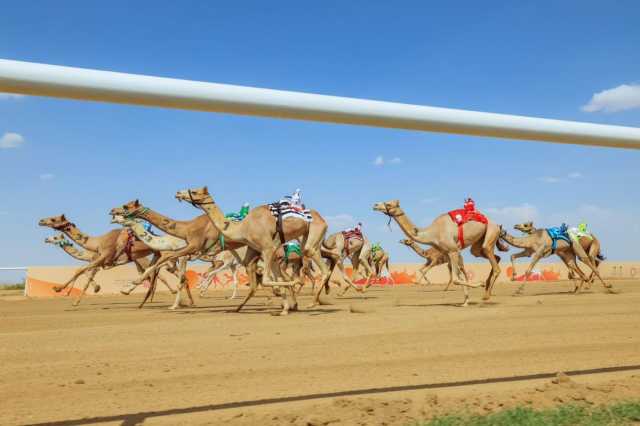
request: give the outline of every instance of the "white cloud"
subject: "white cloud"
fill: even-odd
[[[385,163],[388,164],[392,164],[396,165],[402,163],[402,161],[399,157],[395,157],[390,160],[386,161],[382,155],[378,155],[374,160],[372,163],[375,167],[376,166],[380,167],[385,165]]]
[[[349,214],[344,213],[331,216],[326,216],[324,217],[328,224],[331,229],[339,230],[354,226],[357,222],[355,218]]]
[[[47,181],[51,180],[55,178],[55,175],[51,173],[44,173],[39,176],[40,178],[40,180]]]
[[[585,176],[581,173],[576,171],[570,173],[565,176],[546,176],[538,178],[538,181],[545,183],[551,184],[563,182],[570,180],[580,179]]]
[[[524,204],[512,206],[507,206],[500,208],[491,207],[484,210],[491,220],[499,224],[506,224],[510,225],[530,221],[536,221],[540,215],[538,208],[525,202]]]
[[[580,109],[586,112],[595,112],[602,111],[612,113],[636,108],[640,108],[640,84],[624,84],[614,88],[602,91],[594,94],[589,102]]]
[[[546,183],[557,183],[561,181],[562,179],[557,177],[549,176],[544,176],[546,177],[541,177],[537,179],[540,181]]]
[[[20,99],[24,97],[25,96],[20,94],[6,93],[0,92],[0,99]]]
[[[7,132],[0,138],[0,149],[16,148],[22,145],[25,140],[23,136],[17,133]]]

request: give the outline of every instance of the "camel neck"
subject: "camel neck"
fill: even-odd
[[[186,238],[186,228],[184,222],[177,221],[147,208],[138,217],[147,221],[168,234],[181,238]]]
[[[528,234],[522,237],[515,237],[507,233],[505,233],[501,238],[508,242],[512,246],[520,248],[531,248],[534,244],[534,239],[535,239],[533,234]]]
[[[78,260],[85,261],[91,261],[95,255],[90,255],[88,251],[80,250],[74,247],[70,244],[65,245],[61,245],[61,248],[69,255],[74,258]]]
[[[429,257],[427,255],[427,251],[421,248],[415,241],[411,241],[410,247],[420,256],[425,258]]]
[[[424,244],[432,244],[436,236],[434,230],[430,227],[419,229],[409,218],[402,210],[400,214],[392,217],[398,224],[407,237],[409,237],[412,241]]]
[[[241,233],[241,227],[244,222],[233,222],[226,220],[223,213],[217,205],[213,202],[209,203],[196,205],[201,209],[202,209],[209,218],[217,230],[226,238],[233,241],[242,241],[243,239]]]
[[[98,238],[92,237],[80,231],[75,225],[72,224],[63,229],[63,232],[70,238],[79,245],[85,249],[96,252],[98,251]]]

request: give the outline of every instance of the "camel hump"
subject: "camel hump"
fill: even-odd
[[[335,248],[336,246],[336,235],[338,234],[333,234],[324,240],[323,244],[326,248],[331,249]]]

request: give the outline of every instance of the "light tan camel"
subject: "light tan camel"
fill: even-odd
[[[343,296],[350,287],[359,292],[363,292],[365,289],[357,287],[354,283],[358,278],[360,266],[364,268],[367,279],[367,285],[375,273],[369,260],[371,252],[371,244],[363,234],[363,239],[355,238],[350,238],[346,239],[343,232],[337,232],[328,236],[323,242],[321,248],[322,256],[330,261],[330,268],[332,275],[336,266],[340,272],[340,281],[336,282],[341,286],[345,283],[344,290],[339,294]],[[344,260],[348,258],[352,262],[353,277],[349,278],[346,274],[344,267]]]
[[[516,294],[522,294],[524,287],[531,272],[540,259],[554,254],[553,249],[553,241],[545,229],[534,229],[531,233],[521,237],[514,237],[508,234],[505,230],[501,230],[500,238],[512,246],[524,249],[525,252],[530,253],[532,260],[525,273],[525,278],[523,282],[516,291]],[[580,284],[576,284],[574,288],[574,293],[578,291],[587,280],[587,278],[577,265],[576,260],[576,254],[580,259],[599,279],[604,287],[611,293],[612,286],[604,282],[597,270],[588,257],[580,245],[576,242],[570,244],[563,240],[557,240],[555,254],[558,255],[569,270],[579,276],[581,280]]]
[[[145,271],[143,275],[132,284],[138,285],[147,277],[157,273],[162,266],[171,262],[179,261],[179,270],[178,274],[180,281],[178,292],[174,304],[168,309],[175,310],[181,306],[180,290],[185,289],[189,298],[190,306],[195,304],[185,277],[187,262],[190,257],[198,258],[204,255],[215,255],[222,250],[219,232],[211,223],[205,214],[188,221],[178,221],[162,215],[149,208],[142,205],[138,199],[127,203],[122,206],[111,209],[110,214],[114,216],[122,216],[127,219],[136,218],[143,219],[168,234],[186,241],[186,245],[181,249],[163,251],[157,262]],[[241,244],[229,242],[228,248],[240,248]]]
[[[458,232],[458,225],[452,220],[448,214],[442,214],[435,219],[432,224],[425,228],[419,228],[410,220],[402,209],[398,200],[376,203],[373,207],[373,211],[378,211],[395,220],[407,237],[419,243],[432,245],[447,255],[454,271],[454,284],[463,286],[465,297],[462,306],[467,306],[469,298],[467,287],[480,287],[481,283],[476,285],[469,283],[460,268],[460,252],[461,248],[457,240]],[[496,245],[500,251],[506,248],[502,245],[498,245],[500,230],[499,226],[491,221],[487,224],[471,221],[463,224],[464,238],[462,248],[471,246],[471,252],[474,256],[487,258],[491,265],[491,272],[485,283],[484,300],[489,300],[491,296],[491,290],[501,270],[494,252]]]
[[[97,253],[77,248],[68,240],[66,238],[64,234],[60,233],[46,238],[44,239],[45,243],[56,245],[62,249],[69,255],[74,258],[86,262],[90,262],[96,258]],[[87,284],[93,285],[94,293],[100,292],[100,285],[95,282],[94,277],[100,269],[96,268],[89,273]],[[72,290],[72,286],[67,293],[68,296]]]
[[[229,269],[231,273],[233,281],[232,286],[233,292],[229,299],[235,299],[238,291],[238,268],[242,265],[242,261],[246,256],[247,246],[238,248],[237,250],[226,250],[219,253],[214,257],[214,261],[218,261],[221,263],[218,266],[209,268],[205,276],[200,282],[198,286],[200,290],[200,296],[204,297],[209,287],[214,280],[216,274]]]
[[[154,262],[158,254],[141,241],[131,241],[127,230],[113,230],[100,236],[92,237],[82,232],[63,215],[44,218],[39,221],[39,225],[49,227],[62,232],[83,248],[97,254],[87,265],[80,267],[64,285],[54,287],[54,291],[59,292],[73,284],[79,276],[87,272],[91,272],[95,269],[114,267],[126,263],[133,262],[141,273],[143,268]],[[73,304],[77,305],[84,294],[89,284],[87,283],[78,297]],[[124,253],[127,261],[121,264],[119,260]],[[150,255],[154,255],[154,259],[150,261],[144,259]],[[155,281],[155,274],[151,281]]]
[[[601,246],[600,242],[593,233],[591,233],[592,239],[585,236],[578,238],[580,245],[593,264],[597,268],[603,259],[604,259],[601,253]],[[521,252],[515,254],[511,256],[512,271],[513,271],[511,279],[513,280],[517,277],[514,260],[523,257],[530,257],[533,253],[526,249]],[[532,221],[516,224],[514,228],[525,234],[532,234],[536,229]],[[592,271],[585,286],[589,289],[595,278],[595,275]],[[577,275],[571,270],[569,270],[569,279],[578,279]]]
[[[112,218],[112,223],[117,223],[131,230],[139,240],[144,242],[153,249],[160,252],[175,251],[182,249],[187,246],[187,242],[170,234],[159,236],[147,231],[144,226],[144,221],[137,218],[114,215]],[[182,278],[178,272],[182,270],[182,277],[186,268],[186,262],[189,261],[199,260],[207,262],[212,262],[212,268],[218,267],[220,262],[215,260],[214,255],[203,253],[199,253],[194,255],[184,257],[182,262],[181,259],[171,260],[160,266],[160,268],[164,267],[176,276],[182,283]],[[121,292],[127,294],[134,290],[138,284],[133,282],[129,287],[125,287]],[[176,294],[176,299],[171,309],[176,309],[180,306],[181,300],[180,296]],[[146,296],[141,305],[142,307],[150,295],[151,297],[155,291],[155,286],[152,286]]]
[[[389,266],[389,254],[385,250],[379,247],[375,251],[371,249],[367,263],[370,264],[373,271],[374,280],[371,279],[366,283],[365,288],[367,288],[371,286],[375,280],[381,278],[384,269],[386,268],[388,275],[393,283],[393,278]]]
[[[313,260],[322,273],[321,284],[316,291],[312,307],[318,305],[320,291],[327,285],[330,273],[328,268],[322,259],[320,251],[320,246],[327,230],[327,224],[317,211],[311,210],[312,222],[293,217],[283,219],[279,228],[278,221],[271,212],[269,206],[263,205],[253,208],[241,222],[234,222],[226,218],[209,193],[207,187],[185,190],[176,192],[176,199],[190,203],[196,207],[202,209],[208,216],[211,222],[224,236],[226,240],[235,241],[249,246],[248,259],[259,254],[264,263],[263,286],[277,286],[285,283],[273,281],[284,277],[279,265],[274,259],[276,251],[281,244],[296,239],[300,241],[301,249],[304,256]],[[283,310],[281,314],[286,315],[290,306],[296,307],[295,294],[292,288],[297,282],[286,287],[287,292],[293,303],[283,296]],[[240,310],[255,293],[258,283],[250,280],[250,291],[237,309]],[[250,277],[255,273],[248,270]]]
[[[449,280],[444,290],[447,291],[453,282],[453,274],[451,265],[447,256],[434,247],[424,249],[411,239],[403,239],[399,242],[409,247],[417,254],[425,259],[425,263],[418,271],[422,280],[426,281],[426,284],[431,285],[431,283],[427,277],[426,274],[430,269],[446,263],[449,271]],[[463,257],[460,255],[460,269],[468,281],[469,279],[468,275],[464,267]],[[499,264],[500,257],[496,255],[496,258]]]

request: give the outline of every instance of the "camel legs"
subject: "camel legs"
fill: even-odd
[[[314,298],[312,302],[307,308],[311,308],[320,304],[320,294],[324,288],[328,294],[329,288],[329,280],[335,267],[338,266],[342,274],[344,280],[345,274],[341,260],[341,259],[332,258],[333,267],[331,269],[327,266],[322,257],[319,250],[314,250],[309,257],[313,260],[314,264],[317,265],[321,272],[320,282],[314,293]],[[357,291],[361,291],[352,284],[354,283],[349,282],[347,283],[355,287]]]
[[[466,280],[464,283],[460,281],[462,277],[462,273],[460,267],[460,254],[458,250],[448,253],[449,257],[449,262],[452,267],[458,280],[454,279],[454,284],[463,286],[464,296],[464,300],[462,304],[463,307],[467,307],[469,299],[469,292],[468,287],[470,286]]]
[[[70,292],[78,277],[86,272],[94,269],[98,269],[105,261],[107,257],[106,255],[102,255],[94,260],[88,264],[77,269],[69,280],[62,286],[54,286],[53,290],[58,293],[71,285],[69,292]]]
[[[186,287],[186,291],[190,302],[190,306],[193,306],[195,304],[187,281],[186,276],[186,269],[188,257],[184,256],[180,258],[179,267],[179,285],[173,305],[168,309],[172,310],[176,310],[180,307],[181,299],[181,295],[182,289]]]
[[[94,284],[94,288],[98,288],[99,290],[99,286],[94,282],[94,278],[97,273],[99,270],[99,268],[96,268],[90,271],[87,281],[84,285],[81,292],[71,305],[76,306],[80,303],[81,299],[84,295],[90,284]]]
[[[524,280],[515,292],[514,295],[519,295],[523,294],[524,288],[533,269],[540,259],[544,258],[547,254],[543,248],[539,250],[534,252],[532,256],[532,260],[526,271],[524,276]]]
[[[239,312],[245,305],[254,295],[256,291],[258,285],[257,268],[257,262],[260,257],[256,257],[249,262],[248,261],[246,268],[249,279],[250,285],[249,291],[245,298],[241,303],[236,309],[236,312]]]
[[[602,284],[604,288],[610,292],[612,287],[610,284],[605,283],[598,271],[596,266],[592,263],[590,258],[585,252],[580,243],[574,241],[572,244],[572,248],[580,260],[582,262],[586,265],[599,280]]]
[[[232,287],[233,291],[231,296],[228,298],[231,300],[235,299],[237,297],[238,287],[237,267],[238,265],[234,262],[230,265],[230,269],[232,274]]]
[[[557,254],[563,262],[570,272],[578,278],[577,282],[574,283],[573,293],[577,293],[582,287],[582,286],[587,279],[586,275],[582,271],[578,266],[575,258],[575,254],[571,252],[561,251],[557,253]]]
[[[533,253],[534,252],[530,249],[526,249],[518,253],[511,255],[511,260],[512,272],[511,281],[515,281],[517,276],[515,265],[515,259],[525,257],[530,257]]]

